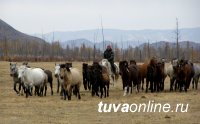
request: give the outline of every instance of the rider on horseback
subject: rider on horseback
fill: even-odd
[[[110,62],[112,69],[113,73],[117,72],[116,71],[114,63],[114,54],[110,45],[108,45],[106,50],[104,52],[104,58],[108,60]]]

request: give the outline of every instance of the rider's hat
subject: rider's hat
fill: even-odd
[[[107,49],[112,49],[110,44],[109,46],[108,44]]]

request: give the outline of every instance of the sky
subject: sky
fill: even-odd
[[[54,31],[73,31],[93,29],[101,28],[101,17],[102,19],[102,23],[104,28],[111,29],[134,30],[151,29],[174,29],[176,26],[176,18],[178,18],[180,28],[187,28],[200,27],[200,18],[199,14],[200,10],[200,0],[0,0],[0,19],[6,22],[12,26],[16,29],[24,33],[32,34],[39,33],[46,33]]]

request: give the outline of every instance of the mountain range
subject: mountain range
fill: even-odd
[[[21,32],[15,29],[11,26],[2,20],[0,18],[0,41],[4,41],[6,37],[6,40],[13,41],[17,41],[15,40],[24,42],[27,41],[31,41],[40,42],[44,41],[43,39],[29,35]]]
[[[103,47],[102,37],[101,33],[102,34],[101,30],[96,29],[94,30],[77,31],[73,32],[53,32],[42,35],[35,35],[33,36],[20,32],[2,20],[0,18],[0,41],[4,41],[6,37],[6,39],[12,41],[22,41],[20,42],[28,41],[43,42],[43,38],[47,41],[51,42],[53,37],[54,41],[59,40],[63,48],[64,48],[68,45],[70,47],[79,47],[84,44],[87,46],[92,47],[95,45],[97,49],[102,49]],[[176,45],[171,41],[175,40],[171,37],[175,36],[173,30],[129,30],[105,29],[104,30],[104,36],[105,41],[104,42],[104,46],[111,44],[113,47],[117,45],[120,48],[126,48],[130,46],[132,47],[139,46],[141,49],[143,45],[149,41],[150,45],[154,47],[160,47],[164,45],[168,42],[170,47],[174,47]],[[191,48],[191,46],[196,49],[200,49],[200,28],[192,28],[188,29],[180,29],[181,35],[181,40],[185,42],[180,42],[180,46],[186,48],[188,41],[187,43],[188,40]],[[173,40],[170,40],[170,38],[173,39]]]
[[[91,30],[71,31],[61,32],[57,31],[48,33],[46,34],[37,34],[33,35],[42,38],[46,38],[44,39],[50,42],[53,40],[59,40],[60,42],[64,42],[72,40],[83,39],[88,40],[94,42],[99,42],[103,41],[103,35],[105,40],[115,42],[141,42],[141,43],[148,42],[164,41],[174,42],[176,38],[175,31],[175,29],[167,30],[148,30],[150,29],[144,30],[128,30],[108,29],[104,29],[102,34],[102,30],[100,29],[95,29]],[[180,41],[189,41],[200,42],[200,27],[196,28],[188,28],[180,29]]]

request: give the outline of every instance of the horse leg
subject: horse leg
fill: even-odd
[[[67,91],[68,95],[68,100],[71,100],[72,90],[71,84],[70,86],[68,86],[67,90],[68,88],[68,93]]]
[[[29,95],[28,89],[26,89],[26,98],[28,98],[28,93]]]
[[[173,78],[170,78],[170,91],[173,91],[173,85],[174,83]]]
[[[20,96],[21,87],[21,83],[19,83],[19,88],[18,86],[19,94]]]
[[[198,85],[199,77],[196,77],[195,82],[196,86],[195,84],[195,88],[197,91]]]
[[[136,84],[136,88],[138,89],[136,89],[139,94],[139,91],[141,87],[138,81]]]
[[[107,85],[107,98],[109,95],[109,82]]]
[[[14,90],[18,95],[19,93],[16,88],[16,82],[14,82]]]
[[[179,90],[178,84],[178,80],[175,80],[174,85],[175,83],[175,92],[178,88]]]
[[[87,90],[87,82],[85,78],[85,76],[83,76],[83,81],[84,89]]]
[[[30,95],[30,90],[28,85],[25,89],[26,91],[25,90],[26,94],[26,98],[28,98],[29,93]]]
[[[106,85],[104,85],[104,97],[105,99],[107,95],[106,90]]]
[[[129,86],[129,95],[132,94],[133,87],[131,86],[133,85]]]
[[[142,78],[142,90],[144,90],[144,86],[143,88],[144,82],[144,78]]]
[[[197,91],[198,88],[198,84],[200,75],[199,77],[198,75],[195,79],[195,88]]]
[[[78,99],[81,99],[80,92],[80,87],[77,85],[76,84],[77,89]]]
[[[63,90],[63,96],[64,98],[62,99],[66,100],[66,90]]]
[[[124,82],[123,81],[123,91],[125,87]]]
[[[123,96],[126,96],[127,94],[128,87],[127,83],[123,84],[125,85],[124,89],[124,93]]]
[[[49,84],[50,82],[51,94],[52,96],[53,94],[53,84],[52,83],[54,82],[50,81]]]
[[[43,95],[44,86],[40,86],[39,90],[40,88],[40,96],[44,96]]]
[[[100,86],[100,90],[101,94],[100,98],[102,98],[103,94],[103,86]]]
[[[22,85],[20,82],[19,84],[19,94],[23,95],[22,94],[23,94],[23,90],[21,90],[21,89]],[[21,92],[20,94],[20,90]]]
[[[195,77],[193,77],[192,84],[192,89],[194,89],[194,86],[196,82],[195,81]]]
[[[155,88],[155,82],[151,80],[150,83],[151,92],[154,92]]]
[[[45,85],[45,91],[44,96],[46,96],[47,89],[47,85]]]
[[[186,93],[189,85],[188,83],[189,83],[187,79],[185,82],[185,87],[184,88]]]
[[[36,85],[35,88],[34,94],[36,97],[36,93],[39,91],[36,90],[38,90]]]
[[[162,82],[160,81],[158,82],[157,83],[157,92],[161,91],[162,89]]]
[[[59,93],[60,82],[59,81],[59,76],[57,79],[57,93]]]
[[[91,84],[89,80],[88,83],[88,89],[91,90]]]
[[[149,80],[146,80],[146,94],[148,91]]]

